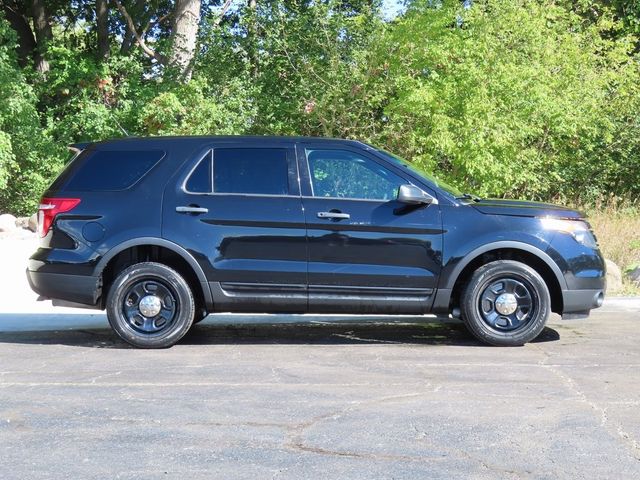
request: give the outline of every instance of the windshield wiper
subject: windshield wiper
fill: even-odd
[[[475,195],[468,193],[464,193],[460,196],[456,197],[457,200],[466,199],[473,200],[471,201],[478,202],[482,200],[480,197],[479,197]]]

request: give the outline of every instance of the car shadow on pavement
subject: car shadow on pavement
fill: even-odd
[[[286,322],[273,322],[273,318],[262,318],[257,321],[251,316],[249,322],[240,320],[237,316],[220,316],[216,315],[193,327],[189,333],[180,341],[179,345],[290,344],[328,345],[335,344],[396,344],[421,345],[485,346],[469,333],[461,322],[448,320],[423,319],[419,317],[401,318],[393,317],[359,318],[359,324],[346,317],[339,321],[295,321],[295,317],[289,316]],[[56,345],[97,348],[133,348],[118,338],[108,326],[103,315],[56,314],[51,328],[47,329],[47,314],[4,314],[0,315],[0,343],[11,344]],[[547,326],[534,342],[547,342],[560,340],[559,332]]]

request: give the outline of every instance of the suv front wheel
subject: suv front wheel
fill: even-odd
[[[114,331],[126,342],[137,347],[146,348],[164,348],[172,346],[187,333],[193,322],[195,310],[195,304],[192,292],[184,278],[176,271],[165,265],[152,262],[143,262],[128,267],[117,276],[108,293],[106,308],[109,322]]]
[[[536,338],[542,331],[550,314],[551,302],[548,288],[539,273],[527,265],[516,261],[500,260],[485,264],[476,270],[463,292],[461,300],[462,317],[469,330],[481,341],[498,346],[519,346]]]

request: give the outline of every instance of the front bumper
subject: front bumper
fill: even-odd
[[[43,297],[68,301],[98,308],[97,303],[100,294],[99,277],[56,273],[35,271],[27,269],[26,273],[29,284],[32,290]]]
[[[563,309],[562,318],[566,319],[587,318],[591,309],[599,308],[604,300],[605,290],[604,285],[602,288],[581,290],[567,290],[563,291]]]
[[[546,252],[558,266],[563,275],[563,281],[559,279],[562,291],[562,319],[588,317],[591,309],[601,306],[606,290],[606,265],[603,257],[599,249],[586,246],[576,241],[571,235],[558,232],[554,237]]]

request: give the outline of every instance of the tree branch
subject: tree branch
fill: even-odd
[[[162,55],[150,48],[139,34],[131,16],[129,14],[126,9],[119,0],[113,0],[117,8],[125,19],[130,30],[135,37],[136,41],[146,55],[154,59],[159,63],[166,64],[166,58]]]
[[[230,7],[232,2],[232,0],[226,0],[222,7],[219,17],[214,21],[213,25],[216,27],[220,24],[223,18],[227,11]]]
[[[142,31],[141,36],[147,35],[146,34],[146,33],[170,17],[173,13],[174,12],[170,12],[160,17],[156,20],[152,22],[150,20],[147,25]]]

